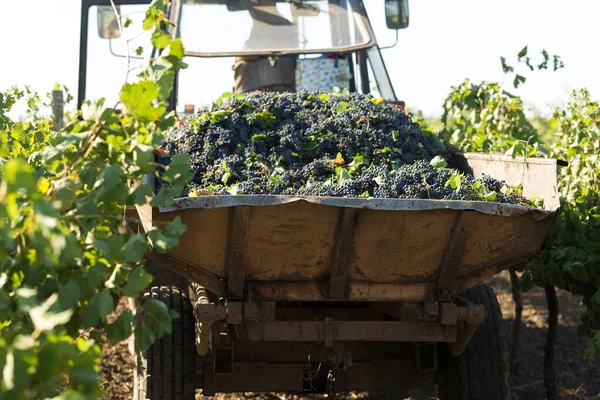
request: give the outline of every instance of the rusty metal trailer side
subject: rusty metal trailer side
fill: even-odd
[[[165,256],[152,255],[163,264],[220,296],[240,297],[249,291],[267,301],[423,301],[431,286],[443,298],[466,289],[531,256],[539,250],[552,222],[558,202],[556,188],[556,161],[543,159],[517,160],[510,157],[466,154],[457,159],[462,168],[478,175],[485,172],[511,183],[522,181],[524,195],[535,195],[545,200],[546,209],[535,209],[516,205],[466,201],[328,198],[281,196],[209,196],[178,199],[172,207],[160,210],[139,206],[138,211],[144,229],[164,225],[177,216],[187,225],[188,231],[182,236],[178,250]]]

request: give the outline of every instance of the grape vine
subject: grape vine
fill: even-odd
[[[162,173],[161,180],[170,184],[153,197],[153,187],[137,184],[144,175],[155,173],[155,148],[162,140],[162,132],[174,122],[174,115],[165,115],[165,101],[171,88],[175,71],[182,66],[183,48],[180,40],[174,40],[158,26],[165,18],[165,1],[154,0],[148,11],[145,28],[154,30],[153,45],[162,51],[162,55],[150,63],[138,82],[125,84],[120,95],[122,112],[106,106],[103,100],[86,101],[79,115],[57,133],[49,119],[37,118],[34,112],[28,121],[15,123],[7,115],[17,101],[29,96],[29,108],[36,110],[40,97],[14,89],[0,95],[0,255],[0,372],[0,398],[13,400],[46,398],[67,399],[95,398],[102,393],[98,385],[98,368],[101,345],[105,340],[116,343],[134,334],[139,348],[146,348],[157,338],[169,331],[173,316],[160,301],[148,301],[144,305],[149,322],[135,330],[131,311],[125,310],[115,313],[119,299],[124,296],[137,297],[153,279],[144,269],[144,254],[152,250],[162,252],[174,246],[185,228],[178,219],[164,229],[135,234],[126,231],[123,207],[150,203],[154,206],[167,205],[180,193],[189,177],[186,155],[177,156]]]

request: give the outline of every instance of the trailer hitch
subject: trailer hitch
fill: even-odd
[[[455,301],[459,304],[457,318],[458,323],[457,330],[457,340],[454,342],[449,342],[448,346],[451,352],[455,356],[459,356],[464,350],[477,329],[484,321],[486,312],[483,305],[474,304],[459,296],[455,296]]]

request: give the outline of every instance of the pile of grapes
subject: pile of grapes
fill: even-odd
[[[449,150],[439,136],[422,130],[399,108],[368,96],[357,94],[333,94],[300,92],[287,94],[267,93],[254,93],[243,95],[225,95],[210,107],[200,110],[198,114],[186,117],[166,135],[158,162],[167,165],[171,156],[182,153],[189,154],[191,169],[195,176],[186,189],[184,196],[238,194],[261,194],[415,199],[482,200],[531,205],[528,201],[499,181],[485,176],[478,179],[447,168],[446,160],[450,158]]]

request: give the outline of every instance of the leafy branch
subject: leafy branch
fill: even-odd
[[[521,84],[525,83],[527,78],[523,75],[515,72],[519,65],[526,65],[531,72],[537,70],[547,70],[550,62],[554,72],[555,71],[564,68],[564,63],[559,55],[551,55],[544,49],[540,52],[539,56],[532,57],[528,55],[528,46],[526,46],[520,50],[517,56],[516,64],[508,65],[506,57],[500,57],[502,69],[505,75],[504,81],[509,74],[515,74],[513,82],[513,86],[516,90]]]
[[[31,90],[21,91],[14,89],[0,95],[0,264],[0,368],[3,372],[0,382],[0,397],[14,399],[55,398],[94,398],[100,395],[97,372],[102,343],[108,339],[113,344],[134,334],[141,350],[170,330],[172,315],[160,301],[152,300],[140,304],[148,317],[144,326],[134,327],[132,312],[118,310],[119,299],[124,296],[137,297],[152,282],[152,276],[144,270],[144,255],[150,251],[164,252],[176,246],[185,228],[178,218],[165,228],[136,234],[126,231],[123,207],[148,204],[153,207],[172,204],[190,178],[187,157],[177,157],[158,171],[153,149],[163,140],[162,134],[175,120],[174,115],[166,113],[166,104],[177,70],[184,67],[182,41],[171,38],[161,27],[165,22],[165,0],[155,0],[148,10],[144,28],[153,31],[153,45],[163,53],[149,63],[137,82],[124,84],[117,105],[105,108],[103,99],[84,102],[82,109],[59,131],[53,130],[51,122],[39,116],[40,97]],[[17,101],[24,100],[32,111],[29,121],[16,124],[7,115]],[[146,174],[154,174],[166,184],[155,193],[153,187],[139,182]],[[125,107],[121,113],[115,110],[119,103]]]

